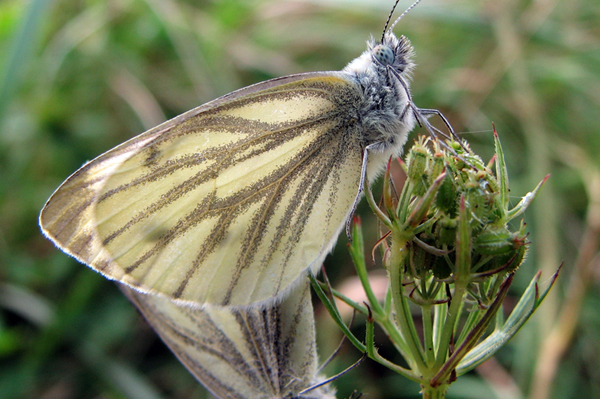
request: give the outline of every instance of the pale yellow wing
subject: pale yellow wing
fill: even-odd
[[[357,130],[359,94],[356,87],[341,73],[312,73],[273,80],[243,89],[184,114],[117,147],[87,164],[68,179],[52,196],[41,213],[40,222],[44,232],[62,249],[111,279],[119,280],[140,291],[159,293],[183,302],[199,304],[242,305],[267,300],[289,288],[307,267],[318,268],[334,243],[357,193],[361,164],[361,132]]]
[[[203,309],[191,308],[181,304],[176,304],[165,297],[141,293],[123,286],[124,292],[137,307],[166,344],[193,375],[219,399],[277,399],[281,398],[314,399],[335,398],[332,388],[328,386],[312,390],[302,395],[298,394],[316,383],[317,360],[313,313],[308,280],[304,279],[283,301],[273,301],[264,308],[254,307],[238,308],[207,306]]]

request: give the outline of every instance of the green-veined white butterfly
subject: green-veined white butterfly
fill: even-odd
[[[312,72],[275,79],[241,89],[178,116],[110,150],[85,165],[65,181],[48,200],[40,215],[42,230],[59,248],[111,279],[120,281],[141,292],[160,294],[179,302],[189,304],[246,305],[270,300],[298,284],[305,269],[317,270],[332,247],[361,194],[364,179],[374,179],[390,156],[400,154],[409,132],[418,121],[429,127],[424,116],[438,111],[418,109],[411,100],[408,77],[413,66],[413,48],[404,36],[398,38],[391,32],[394,24],[382,34],[381,43],[368,42],[368,50],[339,72]]]
[[[122,289],[168,346],[194,376],[219,399],[322,399],[335,398],[333,389],[327,385],[301,393],[321,381],[316,377],[317,361],[313,311],[308,280],[304,279],[302,284],[291,291],[282,301],[272,301],[263,307],[222,307],[207,305],[202,309],[177,304],[165,297],[141,293],[122,285]]]

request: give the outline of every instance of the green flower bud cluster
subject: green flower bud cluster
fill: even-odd
[[[446,148],[428,138],[420,138],[408,153],[405,167],[407,179],[396,214],[400,216],[417,214],[424,215],[413,230],[414,237],[408,244],[411,256],[407,260],[404,277],[408,280],[432,278],[450,283],[458,277],[468,280],[477,281],[493,275],[514,272],[525,259],[528,247],[527,234],[523,223],[514,231],[508,222],[522,213],[524,207],[517,212],[510,210],[508,200],[508,181],[503,161],[498,156],[487,165],[464,144],[464,147],[455,142],[448,143]],[[461,259],[470,259],[470,265],[458,267],[456,261],[460,226],[468,230],[469,242],[459,247],[465,253]],[[470,276],[457,276],[458,271],[467,271]],[[428,196],[433,197],[433,201],[418,201]],[[416,208],[427,206],[426,213],[421,210],[416,212]],[[495,163],[496,171],[491,170]],[[464,209],[461,213],[461,203]]]
[[[457,378],[486,360],[515,334],[542,302],[556,278],[557,273],[545,289],[538,287],[539,273],[534,277],[507,319],[503,319],[501,309],[516,270],[525,258],[529,246],[523,221],[514,229],[509,222],[520,216],[531,203],[546,179],[511,209],[509,201],[508,175],[498,136],[494,134],[496,155],[487,165],[470,150],[466,143],[444,142],[421,137],[408,153],[405,168],[407,179],[399,195],[395,195],[389,166],[386,170],[381,203],[376,201],[367,182],[365,194],[371,208],[387,231],[377,242],[388,277],[389,285],[385,299],[378,298],[370,284],[367,257],[359,218],[353,223],[350,253],[369,302],[356,303],[310,275],[314,288],[333,318],[353,345],[371,359],[420,384],[423,398],[443,398],[448,387]],[[355,336],[343,321],[333,300],[334,296],[366,316],[366,332],[364,342]],[[402,355],[407,366],[395,364],[380,355],[376,347],[374,329],[376,323]],[[414,322],[418,317],[420,328]]]

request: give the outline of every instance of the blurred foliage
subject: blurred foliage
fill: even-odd
[[[38,231],[37,214],[54,189],[82,163],[162,121],[230,91],[269,78],[305,71],[338,70],[364,50],[367,37],[379,35],[393,2],[389,0],[270,1],[114,0],[3,0],[0,11],[0,398],[210,398],[167,350],[112,283],[56,250]],[[515,201],[549,172],[553,175],[526,216],[533,250],[512,287],[518,294],[539,268],[548,279],[562,261],[566,263],[557,286],[533,319],[499,355],[453,385],[448,398],[600,398],[600,306],[598,251],[600,231],[600,6],[598,0],[560,1],[491,0],[474,1],[425,0],[402,20],[395,32],[410,37],[417,54],[413,91],[417,106],[440,109],[483,157],[493,154],[491,122],[495,122],[503,142]],[[342,399],[356,387],[368,398],[418,398],[417,387],[368,361],[336,382]],[[343,237],[326,266],[335,280],[352,283],[350,263]],[[325,358],[339,339],[326,316],[320,317],[321,349]],[[361,355],[348,345],[326,371],[341,370]],[[378,239],[371,221],[371,243]]]

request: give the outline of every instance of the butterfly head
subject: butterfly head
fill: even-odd
[[[359,74],[369,70],[382,76],[386,76],[392,73],[396,75],[400,74],[409,76],[414,66],[413,60],[414,54],[413,48],[409,40],[404,36],[396,37],[393,33],[389,32],[384,35],[382,42],[378,43],[373,39],[367,42],[368,49],[359,57],[353,60],[346,68],[347,71],[353,71]]]
[[[370,180],[377,175],[389,157],[399,155],[408,137],[408,133],[416,123],[415,115],[412,111],[412,100],[410,92],[410,75],[413,68],[413,48],[408,39],[403,36],[397,37],[390,32],[384,35],[384,40],[380,43],[370,40],[366,51],[346,66],[343,71],[349,79],[355,83],[361,96],[361,101],[356,105],[361,134],[361,140],[364,147],[371,146],[372,155],[367,170],[367,175]]]
[[[404,36],[397,37],[392,33],[387,33],[383,38],[382,43],[375,43],[371,41],[368,43],[370,55],[373,63],[382,69],[390,68],[394,69],[397,73],[411,72],[414,66],[412,61],[414,54],[412,46],[409,40]]]
[[[384,67],[390,67],[395,69],[399,74],[406,70],[410,73],[413,66],[412,60],[413,56],[413,50],[411,45],[407,38],[402,35],[399,39],[393,34],[393,30],[397,23],[413,8],[421,1],[417,0],[390,25],[391,19],[400,0],[396,1],[389,15],[384,27],[380,43],[374,44],[373,41],[369,42],[369,51],[371,52],[374,62]]]

